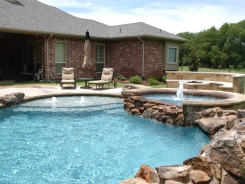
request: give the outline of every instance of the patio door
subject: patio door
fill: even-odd
[[[37,73],[40,68],[41,70],[41,60],[42,62],[41,53],[41,42],[40,41],[36,41],[35,44],[35,73]]]
[[[101,73],[103,68],[104,68],[105,62],[105,46],[103,45],[96,45],[96,73]]]
[[[33,58],[34,60],[33,55],[33,43],[31,42],[27,42],[27,67],[25,69],[26,71],[24,72],[30,73],[34,73],[34,63]]]

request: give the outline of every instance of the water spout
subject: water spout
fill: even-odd
[[[52,97],[52,101],[53,103],[57,102],[57,98],[56,97]]]
[[[84,100],[85,102],[83,95],[80,100],[80,103],[84,103]]]
[[[183,100],[184,98],[183,89],[185,88],[183,86],[184,82],[180,81],[179,83],[179,87],[177,93],[176,92],[177,96],[177,100]]]

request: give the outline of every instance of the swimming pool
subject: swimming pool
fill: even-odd
[[[122,99],[118,98],[86,96],[82,97],[61,97],[36,100],[8,108],[0,110],[1,121],[0,126],[0,161],[1,165],[0,174],[0,183],[81,183],[85,184],[96,183],[100,183],[115,184],[129,177],[134,177],[141,164],[147,164],[152,167],[164,165],[181,164],[184,160],[194,156],[197,154],[202,145],[208,144],[211,140],[196,127],[175,127],[157,122],[144,119],[138,116],[133,116],[124,111]]]

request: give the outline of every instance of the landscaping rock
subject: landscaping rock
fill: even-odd
[[[201,118],[203,119],[196,120],[196,121],[201,129],[208,134],[212,135],[214,134],[222,128],[225,127],[226,123],[226,120],[222,118],[206,118],[208,119]]]
[[[234,125],[234,121],[238,119],[236,115],[227,115],[226,118],[226,124],[225,128],[228,130],[230,130]]]
[[[167,180],[166,179],[165,184],[187,184],[185,183],[179,182],[171,180]],[[187,183],[190,184],[192,183]]]
[[[129,178],[121,182],[119,183],[121,184],[150,184],[144,180],[140,178]]]
[[[227,171],[238,177],[242,177],[245,178],[245,173],[243,169],[241,169],[245,167],[245,156],[242,149],[235,140],[218,140],[212,147],[210,150],[209,157],[213,163],[216,162],[218,163]]]
[[[184,165],[188,165],[192,167],[192,169],[197,170],[201,170],[208,174],[209,177],[212,177],[213,176],[210,165],[209,164],[206,158],[207,157],[201,156],[198,156],[191,158],[183,162]]]
[[[191,179],[194,184],[206,184],[211,181],[211,179],[208,175],[208,174],[203,171],[199,170],[194,170],[190,171],[190,173]]]
[[[181,182],[186,183],[188,182],[190,178],[190,174],[191,166],[159,166],[161,167],[156,167],[156,168],[158,175],[159,176],[161,181],[171,180]]]
[[[238,178],[233,176],[233,177],[226,172],[225,169],[222,169],[222,176],[221,183],[224,184],[236,184],[245,183],[240,179]]]
[[[238,111],[237,109],[237,114],[236,114],[238,118],[245,118],[245,109],[241,109],[243,110],[240,109]]]
[[[145,180],[146,182],[151,183],[159,183],[160,181],[160,180],[155,170],[153,170],[150,166],[142,164],[143,165],[141,165],[139,170],[135,176],[135,178],[141,178]]]
[[[5,107],[10,107],[10,106],[18,104],[22,102],[24,98],[25,94],[21,92],[19,93],[13,93],[5,95],[2,97],[0,97],[0,104],[2,105],[0,105],[2,108]]]

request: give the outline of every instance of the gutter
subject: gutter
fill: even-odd
[[[144,40],[140,39],[140,37],[137,38],[141,41],[142,41],[143,44],[142,49],[142,78],[144,81],[145,70],[145,66],[144,68],[145,63],[144,65],[145,61],[144,54],[145,56],[144,52],[144,48],[145,44]]]
[[[48,43],[49,39],[54,35],[52,33],[47,39],[47,53],[46,51],[47,55],[47,79],[49,82],[49,73],[50,75],[49,69],[49,65],[48,56],[49,50]]]

